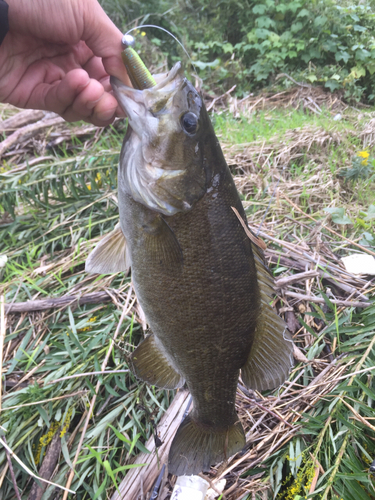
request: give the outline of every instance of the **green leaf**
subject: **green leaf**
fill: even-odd
[[[105,460],[103,464],[104,468],[111,479],[117,490],[119,492],[118,486],[117,483],[114,472],[112,470],[110,464],[108,460]]]
[[[306,79],[312,83],[316,81],[317,81],[317,76],[315,74],[311,74],[311,75],[306,76]]]
[[[224,53],[228,53],[232,54],[234,50],[234,48],[232,44],[230,43],[226,43],[222,45],[222,49]]]
[[[365,221],[369,221],[375,219],[375,207],[374,205],[370,205],[368,210],[367,215],[364,219]],[[366,234],[368,234],[367,232]],[[372,237],[371,238],[372,240]]]
[[[330,79],[325,83],[325,87],[329,88],[331,92],[335,91],[336,90],[342,86],[335,80]]]
[[[303,28],[303,24],[300,22],[296,22],[298,23],[293,23],[290,28],[292,33],[296,33],[302,30]]]
[[[345,64],[347,63],[350,58],[350,56],[348,52],[344,51],[340,51],[335,54],[335,60],[338,62],[342,60]]]
[[[116,474],[116,473],[121,472],[125,470],[128,470],[133,468],[140,467],[148,465],[149,464],[143,463],[139,464],[130,464],[116,468],[113,472]]]
[[[262,4],[257,4],[259,5],[255,5],[252,10],[254,14],[260,14],[260,15],[264,14],[267,10],[267,9],[266,5]]]
[[[362,66],[358,66],[358,65],[352,68],[351,67],[351,72],[349,76],[351,76],[354,78],[358,79],[366,75],[366,69]]]
[[[310,16],[310,12],[306,9],[302,9],[297,15],[297,19],[299,17],[308,17]]]
[[[258,18],[257,18],[256,22],[258,27],[261,28],[266,28],[275,27],[275,21],[274,21],[270,18],[267,16],[262,16]]]
[[[44,408],[40,405],[36,405],[36,408],[39,413],[44,421],[47,427],[51,426],[50,425],[50,421],[47,413]]]
[[[203,70],[207,68],[211,68],[214,69],[221,64],[219,59],[215,59],[215,60],[211,62],[206,62],[208,63],[201,61],[194,61],[194,65]]]
[[[110,424],[108,424],[108,428],[109,426],[113,431],[118,439],[122,440],[121,441],[126,443],[130,445],[131,443],[131,441],[129,440],[113,426]]]
[[[320,28],[324,26],[328,20],[328,18],[324,15],[320,16],[317,16],[314,21],[314,26]]]
[[[102,483],[95,493],[93,500],[95,500],[101,495],[105,488],[107,481],[107,477],[109,476],[104,476],[104,479]]]
[[[333,207],[331,208],[325,208],[324,211],[331,214],[332,220],[334,223],[342,225],[353,224],[351,220],[345,215],[345,211],[344,208],[340,207]]]

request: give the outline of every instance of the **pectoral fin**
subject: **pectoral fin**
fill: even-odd
[[[121,229],[120,224],[117,224],[114,230],[102,239],[88,257],[85,267],[86,272],[90,273],[105,274],[109,274],[128,271],[130,264],[129,252],[127,249],[126,241]]]
[[[185,382],[183,378],[175,369],[157,344],[157,340],[152,333],[138,346],[129,358],[131,368],[135,375],[142,380],[161,388],[168,389],[174,389],[182,387]]]
[[[144,230],[143,234],[144,238],[144,244],[150,259],[154,264],[158,264],[164,267],[168,270],[181,270],[183,263],[183,257],[181,248],[175,234],[166,222],[160,215],[151,222],[144,226]]]
[[[252,246],[261,296],[261,313],[258,319],[252,347],[246,363],[241,370],[241,376],[245,385],[250,389],[261,390],[272,389],[282,384],[286,379],[293,364],[293,343],[290,335],[284,322],[276,313],[269,304],[274,293],[273,286],[273,279],[265,262],[262,249],[252,242]]]

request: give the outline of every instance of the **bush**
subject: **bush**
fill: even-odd
[[[150,0],[146,4],[142,4],[143,14],[138,11],[138,16],[171,29],[182,38],[202,77],[209,82],[214,82],[223,89],[227,89],[236,82],[239,92],[248,92],[250,86],[254,89],[273,83],[277,73],[284,72],[311,83],[319,82],[332,91],[342,89],[346,98],[373,101],[375,96],[373,89],[375,82],[375,16],[370,5],[340,5],[333,0],[264,0],[220,1],[214,5],[211,0],[178,0],[178,4],[170,0],[160,3]],[[160,48],[168,54],[171,49],[171,43],[155,31],[153,35],[162,40]],[[146,9],[154,14],[146,14]]]

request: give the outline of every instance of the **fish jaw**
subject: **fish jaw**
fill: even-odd
[[[145,131],[150,135],[157,132],[158,120],[149,113],[145,105],[144,98],[145,97],[143,91],[131,88],[124,85],[121,81],[114,77],[110,77],[111,84],[117,98],[122,108],[128,117],[129,125],[136,134],[141,137]]]
[[[186,133],[181,123],[181,118],[186,114],[195,116],[198,120],[203,103],[201,98],[190,82],[183,77],[179,62],[155,87],[141,91],[128,87],[115,78],[110,78],[116,98],[129,118],[129,127],[122,149],[119,170],[119,189],[147,207],[164,215],[170,216],[191,210],[194,203],[204,196],[207,188],[207,176],[201,143],[204,138],[204,127],[195,134]]]

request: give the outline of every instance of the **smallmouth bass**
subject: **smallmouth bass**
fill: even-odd
[[[265,264],[262,250],[250,241],[232,207],[236,210],[247,227],[246,215],[201,96],[184,76],[179,62],[154,87],[143,90],[129,88],[116,79],[110,78],[116,97],[130,121],[121,152],[118,176],[118,191],[120,226],[102,240],[90,255],[86,264],[87,272],[106,273],[124,271],[131,266],[134,287],[152,333],[139,345],[129,359],[129,365],[140,379],[162,388],[173,389],[187,384],[193,399],[193,409],[180,426],[172,443],[168,461],[169,472],[178,475],[197,474],[226,459],[242,449],[245,444],[244,430],[235,410],[235,397],[239,374],[247,388],[259,390],[272,389],[284,382],[291,367],[293,346],[284,323],[269,305],[273,292],[273,280]]]

